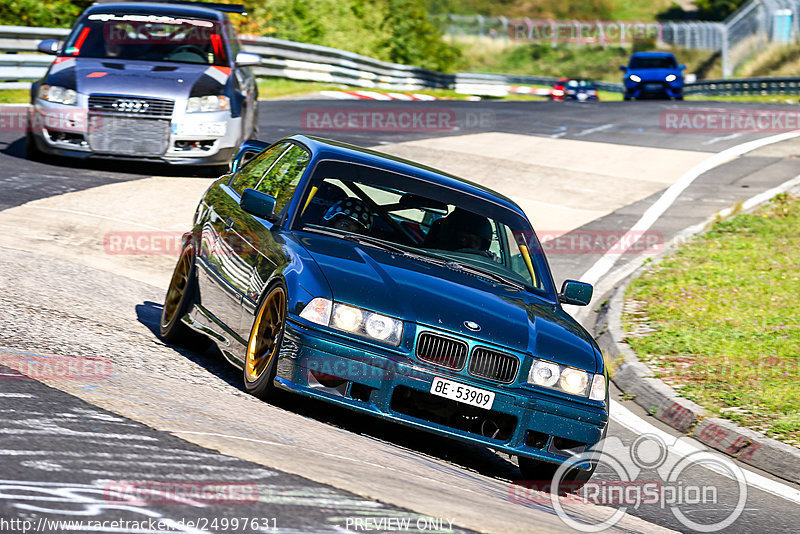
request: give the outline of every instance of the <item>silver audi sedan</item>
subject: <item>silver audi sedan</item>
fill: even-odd
[[[109,158],[197,165],[226,165],[242,141],[255,135],[257,124],[257,85],[251,67],[261,63],[258,55],[241,52],[237,36],[225,11],[242,11],[241,6],[214,4],[131,3],[97,3],[83,13],[64,42],[49,40],[39,43],[39,50],[56,56],[46,75],[32,86],[26,153],[32,160],[46,154],[82,158]]]

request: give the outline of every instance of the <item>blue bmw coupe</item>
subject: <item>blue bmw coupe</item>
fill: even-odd
[[[540,244],[524,212],[513,201],[479,185],[412,162],[343,143],[296,135],[271,145],[247,140],[233,159],[230,172],[213,183],[200,202],[167,292],[161,322],[161,335],[167,342],[180,342],[199,332],[213,340],[230,363],[242,369],[246,390],[264,400],[283,389],[447,437],[517,455],[523,477],[542,481],[566,460],[591,448],[604,437],[608,422],[607,371],[595,340],[562,308],[562,304],[588,305],[592,294],[591,285],[569,280],[557,291]],[[578,482],[588,480],[595,466],[588,461],[574,466],[566,478]]]

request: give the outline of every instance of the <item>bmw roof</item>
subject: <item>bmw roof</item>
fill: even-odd
[[[337,159],[370,165],[380,166],[385,169],[422,179],[438,185],[466,192],[474,196],[499,205],[511,210],[527,218],[523,211],[514,201],[495,191],[470,181],[427,166],[394,156],[354,145],[322,138],[297,134],[289,137],[307,146],[316,154],[323,158]]]

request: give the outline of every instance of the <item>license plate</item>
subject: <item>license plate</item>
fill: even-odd
[[[646,83],[645,86],[646,89],[657,90],[659,90],[663,88],[662,84],[658,83]]]
[[[492,408],[495,393],[438,377],[435,377],[429,392],[435,395],[488,410]]]

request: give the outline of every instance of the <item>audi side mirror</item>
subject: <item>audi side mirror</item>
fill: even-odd
[[[42,53],[50,55],[56,55],[58,52],[60,46],[60,42],[55,39],[49,39],[41,41],[37,44],[37,50]]]
[[[261,57],[257,54],[245,52],[238,52],[235,58],[235,62],[236,66],[242,67],[257,66],[261,64]]]
[[[269,146],[268,143],[254,139],[248,139],[241,144],[237,152],[232,159],[230,165],[230,172],[235,173],[248,162]]]

